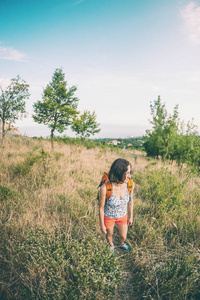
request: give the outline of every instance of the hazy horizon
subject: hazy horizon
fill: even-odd
[[[90,136],[90,138],[113,138],[111,139],[118,138],[137,137],[144,136],[147,129],[146,126],[139,126],[141,125],[135,126],[122,125],[112,124],[114,125],[108,124],[101,124],[100,129],[101,127],[101,129],[100,133],[93,135],[95,136]],[[49,137],[50,135],[50,129],[46,126],[35,123],[35,125],[33,126],[26,126],[20,125],[22,126],[16,126],[25,136],[32,137],[36,136],[37,137]],[[61,136],[65,135],[71,137],[76,137],[76,135],[69,127],[69,129],[65,131],[61,134],[56,131],[55,132],[55,136]]]

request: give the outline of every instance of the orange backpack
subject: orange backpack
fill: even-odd
[[[98,187],[98,188],[102,186],[105,182],[106,186],[106,200],[110,198],[112,194],[112,185],[109,179],[109,172],[104,172],[104,175],[103,175],[100,183]],[[133,188],[133,181],[134,180],[130,179],[128,181],[128,189],[130,195]],[[97,198],[99,201],[99,192]]]

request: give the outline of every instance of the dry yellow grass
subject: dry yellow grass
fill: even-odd
[[[145,167],[158,168],[164,166],[175,173],[178,173],[176,165],[164,164],[159,160],[147,160],[144,153],[138,151],[122,150],[115,151],[99,149],[100,148],[87,149],[83,146],[61,144],[55,142],[54,148],[54,152],[51,151],[51,146],[50,141],[18,137],[7,137],[5,149],[0,149],[0,158],[1,170],[0,185],[23,193],[26,200],[23,204],[23,214],[19,217],[20,226],[24,227],[40,225],[50,228],[58,226],[58,219],[55,212],[49,213],[48,207],[57,200],[59,195],[65,196],[69,199],[73,199],[72,203],[74,211],[77,211],[77,216],[85,218],[88,214],[94,211],[94,204],[96,196],[98,184],[104,171],[109,170],[110,165],[116,158],[121,157],[125,158],[130,161],[133,167],[133,171],[138,172],[138,171],[145,172]],[[32,165],[30,174],[22,177],[19,173],[14,179],[11,171],[12,167],[22,164],[31,155],[41,155],[42,150],[48,154],[42,163]],[[88,198],[82,197],[81,191],[89,190]],[[188,184],[188,188],[194,188],[195,184],[194,178]],[[82,216],[78,212],[80,206],[84,207]],[[12,221],[12,210],[9,220]],[[98,211],[94,212],[98,215]]]
[[[84,218],[94,211],[97,188],[99,182],[104,171],[109,170],[110,165],[116,158],[121,157],[125,158],[130,161],[133,167],[133,171],[137,172],[139,171],[144,172],[147,166],[152,164],[151,168],[158,168],[164,165],[160,160],[147,160],[144,153],[137,151],[124,150],[112,151],[108,149],[106,151],[98,148],[91,149],[87,149],[83,146],[69,145],[54,142],[54,152],[51,151],[51,146],[50,141],[18,137],[7,137],[5,149],[0,149],[0,156],[1,170],[0,185],[16,191],[22,192],[26,200],[23,204],[23,214],[19,217],[20,227],[34,226],[38,225],[50,229],[58,226],[59,221],[56,212],[50,213],[48,207],[57,200],[59,194],[72,200],[73,211],[77,213],[77,217]],[[40,156],[42,151],[48,154],[42,163],[32,165],[30,174],[23,176],[19,174],[13,178],[11,169],[15,166],[22,164],[31,154]],[[88,198],[82,197],[81,191],[89,190]],[[167,168],[177,172],[176,166],[167,164]],[[194,185],[194,180],[189,184],[192,189]],[[9,220],[12,221],[12,210]],[[82,214],[78,212],[82,206]],[[95,213],[98,215],[97,206]]]
[[[126,150],[116,150],[114,151],[96,148],[90,149],[80,145],[71,145],[55,142],[54,147],[54,151],[51,150],[51,145],[50,141],[41,139],[33,139],[25,137],[7,137],[6,144],[4,150],[0,147],[0,187],[6,188],[8,192],[6,201],[0,201],[3,206],[8,205],[7,216],[1,216],[6,219],[6,223],[7,232],[15,230],[14,235],[18,236],[18,234],[26,236],[27,231],[36,231],[39,229],[43,229],[51,235],[53,240],[55,233],[65,231],[65,236],[71,237],[74,234],[72,229],[74,224],[78,224],[80,229],[90,234],[90,230],[94,232],[98,240],[100,236],[105,240],[100,234],[98,213],[97,188],[103,172],[109,170],[111,164],[116,158],[121,157],[126,158],[132,164],[133,172],[144,175],[150,169],[166,168],[173,173],[177,175],[179,170],[175,164],[164,163],[160,160],[148,159],[143,152]],[[151,242],[157,233],[152,222],[150,225],[147,217],[142,222],[142,226],[146,228],[146,239],[142,240],[139,246],[135,245],[136,257],[139,262],[140,257],[137,255],[140,251],[141,244],[146,248],[145,244],[147,240]],[[145,209],[148,204],[138,197],[134,196],[134,201],[136,206]],[[199,178],[191,178],[188,182],[188,189],[193,189],[198,183]],[[180,181],[185,180],[187,174],[183,173]],[[36,277],[32,268],[30,270],[32,278]],[[143,259],[143,264],[147,263],[144,258],[146,254],[144,252]],[[136,184],[136,193],[139,185]],[[163,248],[160,246],[159,251]],[[137,243],[136,239],[133,243]]]
[[[1,172],[0,185],[5,186],[11,190],[23,194],[23,201],[19,200],[18,207],[20,206],[20,214],[16,215],[16,206],[11,209],[7,225],[14,226],[20,230],[26,232],[27,228],[43,228],[48,231],[52,232],[56,229],[60,231],[61,223],[65,222],[67,231],[70,226],[70,219],[73,214],[73,219],[84,223],[91,219],[91,215],[94,222],[91,226],[100,234],[98,217],[97,188],[103,172],[109,170],[111,164],[117,157],[124,157],[130,161],[135,171],[144,170],[145,166],[149,163],[145,158],[144,154],[137,152],[123,150],[119,151],[104,150],[96,148],[87,150],[84,146],[70,145],[55,142],[54,149],[52,153],[50,141],[44,140],[16,137],[7,137],[6,144],[4,150],[0,149],[0,156]],[[24,176],[18,173],[13,177],[13,169],[24,164],[28,158],[41,154],[42,152],[47,153],[43,160],[32,165],[28,174]],[[65,199],[65,206],[67,202],[69,212],[65,211],[57,212],[57,204],[60,200],[60,197]]]

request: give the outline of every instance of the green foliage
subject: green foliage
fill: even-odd
[[[101,124],[98,124],[96,120],[96,116],[95,112],[91,113],[90,112],[86,110],[83,114],[78,116],[74,117],[73,122],[71,127],[73,131],[75,131],[77,135],[80,135],[83,140],[86,138],[87,138],[94,134],[99,132],[101,130],[97,127]]]
[[[189,299],[198,300],[200,293],[199,287],[200,285],[200,266],[198,256],[198,251],[195,250],[189,245],[182,247],[178,244],[176,249],[172,251],[166,249],[159,253],[159,250],[155,243],[154,249],[149,249],[145,252],[141,249],[138,254],[141,260],[147,261],[145,264],[141,264],[137,258],[135,260],[131,265],[133,277],[131,281],[131,285],[132,289],[131,294],[132,298],[137,300],[145,298],[148,299],[161,299],[168,300]]]
[[[115,147],[112,143],[112,140],[114,139],[108,138],[103,138],[97,139],[94,141],[98,146],[102,146],[111,148],[132,149],[138,149],[141,151],[145,150],[144,149],[143,144],[146,139],[146,137],[129,137],[127,138],[118,138],[117,141],[119,142]]]
[[[160,156],[163,158],[170,158],[172,150],[173,152],[174,143],[176,139],[178,128],[177,124],[178,114],[178,106],[175,106],[174,111],[172,116],[168,114],[164,103],[163,105],[159,96],[157,100],[154,101],[154,104],[151,103],[150,107],[151,109],[152,121],[150,122],[153,126],[153,131],[147,130],[147,135],[148,137],[144,144],[145,149],[147,153],[147,155],[152,156],[156,156],[156,157]]]
[[[6,90],[1,89],[0,102],[0,119],[2,122],[2,134],[3,140],[2,144],[4,147],[4,140],[6,132],[5,125],[6,123],[11,124],[15,122],[21,116],[26,113],[25,108],[25,99],[28,99],[30,95],[28,91],[29,85],[23,80],[18,76],[16,78],[12,79],[10,84],[7,88]]]
[[[6,289],[1,290],[2,299],[6,298],[29,299],[85,299],[98,299],[106,297],[112,299],[121,274],[120,270],[115,258],[111,255],[107,247],[94,235],[85,233],[80,241],[76,235],[77,228],[73,228],[74,236],[69,238],[65,228],[62,233],[55,232],[53,235],[41,229],[38,228],[34,231],[29,231],[26,237],[11,238],[9,242],[5,241],[4,249],[7,250],[7,258],[4,262],[4,270],[7,270],[2,276],[4,287],[10,279],[7,275],[12,268],[12,288],[8,293]]]
[[[41,161],[42,161],[49,155],[46,151],[45,153],[42,149],[41,154],[35,154],[32,152],[29,153],[29,154],[23,162],[19,163],[16,165],[11,166],[10,169],[11,169],[14,176],[16,176],[20,175],[24,176],[28,175],[31,171],[33,165],[38,162]]]
[[[56,141],[60,143],[64,143],[70,145],[75,145],[80,146],[78,145],[83,145],[83,139],[81,138],[76,138],[66,137],[65,135],[61,137],[57,136],[53,139]],[[84,146],[88,149],[92,149],[97,147],[100,148],[108,148],[110,147],[104,144],[103,144],[97,140],[95,140],[87,138],[84,142]]]
[[[100,139],[91,139],[87,138],[84,142],[84,145],[89,149],[97,147],[105,150],[109,148],[110,149],[116,151],[116,148],[123,149],[124,147],[127,149],[140,149],[141,151],[145,150],[143,148],[143,143],[145,138],[141,137],[137,138],[131,138],[123,139],[119,139],[117,140],[121,142],[116,147],[108,142],[111,142],[112,140],[108,138]],[[78,145],[82,145],[83,143],[83,139],[81,138],[73,138],[63,135],[62,137],[56,136],[54,139],[55,141],[60,142],[64,142],[65,144]],[[132,144],[132,146],[128,146],[128,144]]]
[[[178,177],[170,172],[166,169],[162,168],[157,170],[149,171],[148,175],[140,179],[140,186],[139,193],[142,198],[146,203],[145,207],[148,208],[148,219],[151,223],[153,217],[156,221],[156,225],[157,223],[163,231],[166,237],[168,237],[167,230],[171,233],[171,227],[176,228],[182,233],[186,229],[185,226],[189,227],[181,238],[182,244],[189,240],[194,238],[194,236],[190,229],[190,228],[195,226],[196,220],[198,220],[198,215],[200,211],[199,206],[199,192],[195,191],[188,194],[187,187],[187,180],[180,182]],[[171,234],[170,239],[173,238]],[[193,198],[191,202],[191,198]]]
[[[151,207],[151,211],[150,215],[157,218],[160,218],[162,213],[166,214],[171,213],[176,209],[176,214],[178,209],[182,203],[182,196],[184,193],[184,184],[180,184],[177,177],[174,176],[165,169],[159,169],[161,170],[152,171],[148,174],[147,178],[148,185],[142,187],[143,191],[143,198],[149,200]]]
[[[77,106],[78,98],[74,96],[77,89],[75,86],[69,87],[67,90],[67,83],[65,80],[65,76],[61,69],[56,69],[52,76],[52,80],[43,91],[42,101],[38,101],[33,105],[34,111],[34,115],[32,116],[35,122],[42,124],[48,125],[51,130],[51,136],[52,148],[53,144],[54,131],[56,130],[61,134],[68,126],[72,124],[72,119],[77,113]]]
[[[197,127],[193,123],[188,121],[186,131],[184,122],[180,123],[178,119],[178,109],[177,105],[174,109],[173,116],[169,115],[168,114],[164,104],[161,103],[160,97],[157,98],[159,99],[154,101],[154,105],[152,104],[150,105],[151,109],[151,114],[154,119],[150,122],[153,126],[153,130],[147,130],[147,138],[144,144],[144,146],[148,156],[159,157],[159,156],[163,159],[167,159],[174,160],[181,166],[180,171],[184,163],[186,163],[199,173],[200,167],[200,144],[199,139],[197,136]]]
[[[133,299],[141,299],[145,298],[150,299],[199,299],[200,293],[200,276],[199,249],[200,243],[199,239],[200,229],[199,217],[200,209],[200,193],[198,188],[189,191],[187,185],[187,180],[181,182],[178,176],[174,175],[166,169],[151,170],[147,169],[146,174],[142,173],[134,173],[134,180],[136,183],[136,198],[142,199],[140,203],[135,205],[135,219],[134,228],[130,229],[128,233],[129,241],[135,245],[133,255],[130,259],[130,266],[132,277],[130,280],[131,289],[130,294]]]
[[[182,166],[183,163],[187,163],[188,165],[192,167],[193,171],[195,171],[199,172],[200,170],[200,139],[197,135],[197,128],[193,123],[189,122],[188,121],[186,133],[185,131],[184,133],[185,129],[184,131],[185,124],[182,122],[180,129],[175,142],[174,145],[174,152],[172,156],[172,159],[176,160],[179,166]]]
[[[14,194],[12,190],[4,186],[1,186],[0,184],[0,201],[2,201],[6,200],[11,197],[11,199],[14,195]]]

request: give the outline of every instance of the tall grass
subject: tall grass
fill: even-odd
[[[121,273],[116,257],[110,256],[108,247],[101,237],[98,226],[98,205],[96,199],[98,181],[104,168],[108,167],[110,161],[109,152],[105,155],[97,149],[88,150],[82,146],[74,146],[57,144],[53,153],[50,149],[49,141],[13,137],[8,139],[6,148],[1,153],[0,165],[1,171],[0,191],[1,205],[1,271],[1,299],[101,299],[106,295],[113,298]],[[96,167],[100,158],[102,170]]]
[[[134,255],[131,256],[131,270],[132,276],[130,293],[134,299],[200,299],[200,195],[200,191],[197,186],[192,190],[188,189],[188,183],[189,179],[186,177],[180,181],[180,178],[164,168],[149,170],[145,173],[134,176],[137,183],[137,195],[138,199],[135,206],[135,222],[134,227],[129,232],[129,237],[134,246]],[[140,289],[140,293],[136,292]]]
[[[161,161],[151,160],[139,152],[93,148],[76,143],[72,145],[58,140],[55,144],[55,151],[51,151],[50,140],[9,137],[5,149],[0,152],[1,255],[1,299],[120,299],[126,295],[126,299],[199,299],[200,293],[200,263],[199,240],[200,228],[199,207],[200,201],[199,178],[194,178],[186,173],[179,179],[177,168],[167,164],[163,165]],[[97,187],[104,171],[108,170],[112,161],[119,157],[124,157],[132,163],[134,171],[133,178],[136,184],[134,199],[134,225],[129,228],[128,241],[132,247],[131,253],[124,256],[117,252],[115,256],[111,256],[106,242],[99,229],[97,194]],[[126,279],[129,284],[122,286]]]

